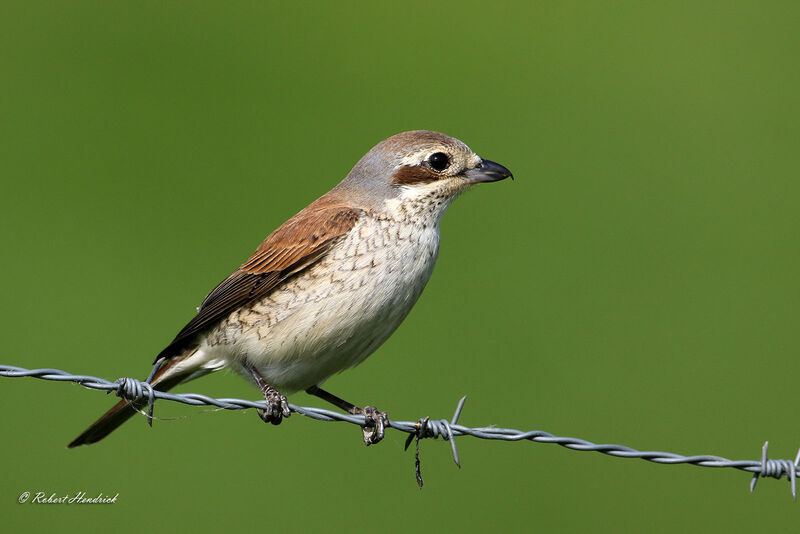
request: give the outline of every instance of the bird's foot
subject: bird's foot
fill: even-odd
[[[386,413],[378,411],[375,407],[369,406],[362,409],[314,385],[310,387],[306,390],[307,393],[318,397],[336,406],[350,414],[355,415],[363,415],[365,418],[365,424],[362,428],[363,431],[364,441],[367,446],[377,443],[383,439],[386,427],[390,424]]]
[[[267,409],[257,409],[257,413],[263,421],[275,425],[282,423],[282,418],[289,417],[291,413],[289,409],[287,398],[279,393],[276,389],[267,383],[254,366],[245,363],[245,368],[249,370],[255,382],[264,396],[267,405]]]
[[[389,421],[386,413],[378,411],[375,407],[368,406],[362,409],[356,408],[359,414],[364,414],[366,426],[362,427],[364,441],[367,446],[377,443],[383,439],[385,433],[385,429],[388,425]]]
[[[271,391],[264,391],[267,409],[257,409],[258,414],[263,421],[275,425],[281,424],[283,418],[291,415],[288,405],[287,398],[272,388]]]

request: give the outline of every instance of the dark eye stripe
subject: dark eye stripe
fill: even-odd
[[[391,179],[390,183],[394,185],[407,185],[433,182],[441,178],[441,175],[426,166],[417,165],[411,166],[404,166],[397,170]]]

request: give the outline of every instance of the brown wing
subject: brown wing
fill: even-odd
[[[199,333],[231,313],[236,308],[263,298],[289,277],[309,267],[326,254],[333,244],[354,227],[361,214],[360,210],[347,207],[332,201],[324,196],[290,219],[268,237],[245,263],[220,284],[205,298],[196,316],[180,331],[176,337],[155,359],[175,356]]]

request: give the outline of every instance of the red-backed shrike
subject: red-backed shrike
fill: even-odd
[[[196,315],[155,359],[163,362],[151,383],[155,389],[165,391],[176,385],[229,366],[259,387],[267,402],[267,409],[258,411],[263,420],[275,424],[290,415],[285,395],[304,390],[355,414],[364,414],[370,427],[363,429],[367,445],[383,438],[386,415],[372,407],[359,408],[319,388],[329,376],[362,362],[392,334],[410,311],[431,276],[438,254],[441,219],[454,198],[477,183],[498,181],[512,176],[504,166],[481,158],[457,139],[433,131],[411,131],[392,136],[373,147],[338,185],[297,214],[268,236],[254,254],[206,297]],[[144,403],[122,400],[68,445],[72,447],[98,442],[142,408]]]

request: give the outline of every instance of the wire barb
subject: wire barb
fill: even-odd
[[[153,368],[145,382],[147,388],[149,388],[150,394],[148,400],[148,408],[146,414],[148,426],[152,427],[152,423],[154,410],[154,397],[152,393],[153,389],[151,385],[152,381],[157,373],[166,362],[166,357],[161,357],[156,360]]]
[[[769,460],[767,453],[768,442],[763,446],[761,461],[743,460],[731,460],[720,456],[706,455],[687,456],[663,451],[640,451],[627,446],[611,444],[597,444],[578,438],[557,436],[541,430],[524,431],[515,429],[491,427],[470,428],[457,423],[467,397],[462,397],[451,420],[432,420],[426,417],[417,421],[388,421],[387,427],[409,434],[405,448],[416,438],[419,447],[419,439],[441,436],[449,441],[455,462],[460,468],[460,461],[454,438],[468,435],[480,439],[510,441],[527,441],[556,444],[572,450],[597,452],[611,456],[623,458],[635,458],[659,464],[689,464],[702,467],[732,468],[753,473],[750,487],[753,492],[759,477],[781,478],[785,474],[789,480],[793,496],[796,501],[796,484],[800,462],[800,450],[794,462],[787,460]],[[30,377],[46,380],[77,383],[88,388],[117,393],[120,397],[135,401],[148,400],[151,410],[155,399],[169,400],[195,406],[208,405],[230,410],[266,407],[266,401],[251,401],[242,399],[214,398],[194,393],[171,393],[155,390],[149,383],[156,371],[144,383],[127,377],[113,382],[93,376],[72,374],[58,369],[30,369],[0,364],[0,376],[13,377]],[[345,422],[363,427],[367,423],[364,415],[352,415],[314,407],[303,407],[289,404],[290,411],[320,421]],[[419,461],[419,450],[417,446],[416,467],[419,485],[422,486]]]
[[[405,443],[404,450],[407,450],[412,440],[416,439],[415,468],[417,481],[421,490],[423,484],[421,473],[421,464],[419,456],[419,443],[420,439],[431,438],[437,439],[440,435],[446,440],[450,442],[452,454],[457,467],[461,468],[460,460],[455,441],[455,435],[452,430],[452,426],[456,425],[462,411],[467,397],[463,396],[459,401],[451,421],[443,419],[438,421],[432,421],[429,416],[419,419],[415,426],[414,432],[408,436]]]
[[[760,464],[760,470],[754,473],[750,483],[750,492],[753,493],[759,478],[760,477],[771,477],[779,480],[785,473],[789,481],[793,500],[797,501],[796,480],[798,467],[800,463],[800,449],[793,463],[791,460],[785,459],[773,460],[768,458],[768,451],[769,443],[767,440],[762,447],[762,456]]]
[[[143,382],[133,378],[125,377],[117,380],[113,383],[118,385],[116,392],[117,396],[131,402],[147,399],[147,419],[148,425],[152,427],[153,409],[155,398],[155,391],[151,384],[147,381]]]

